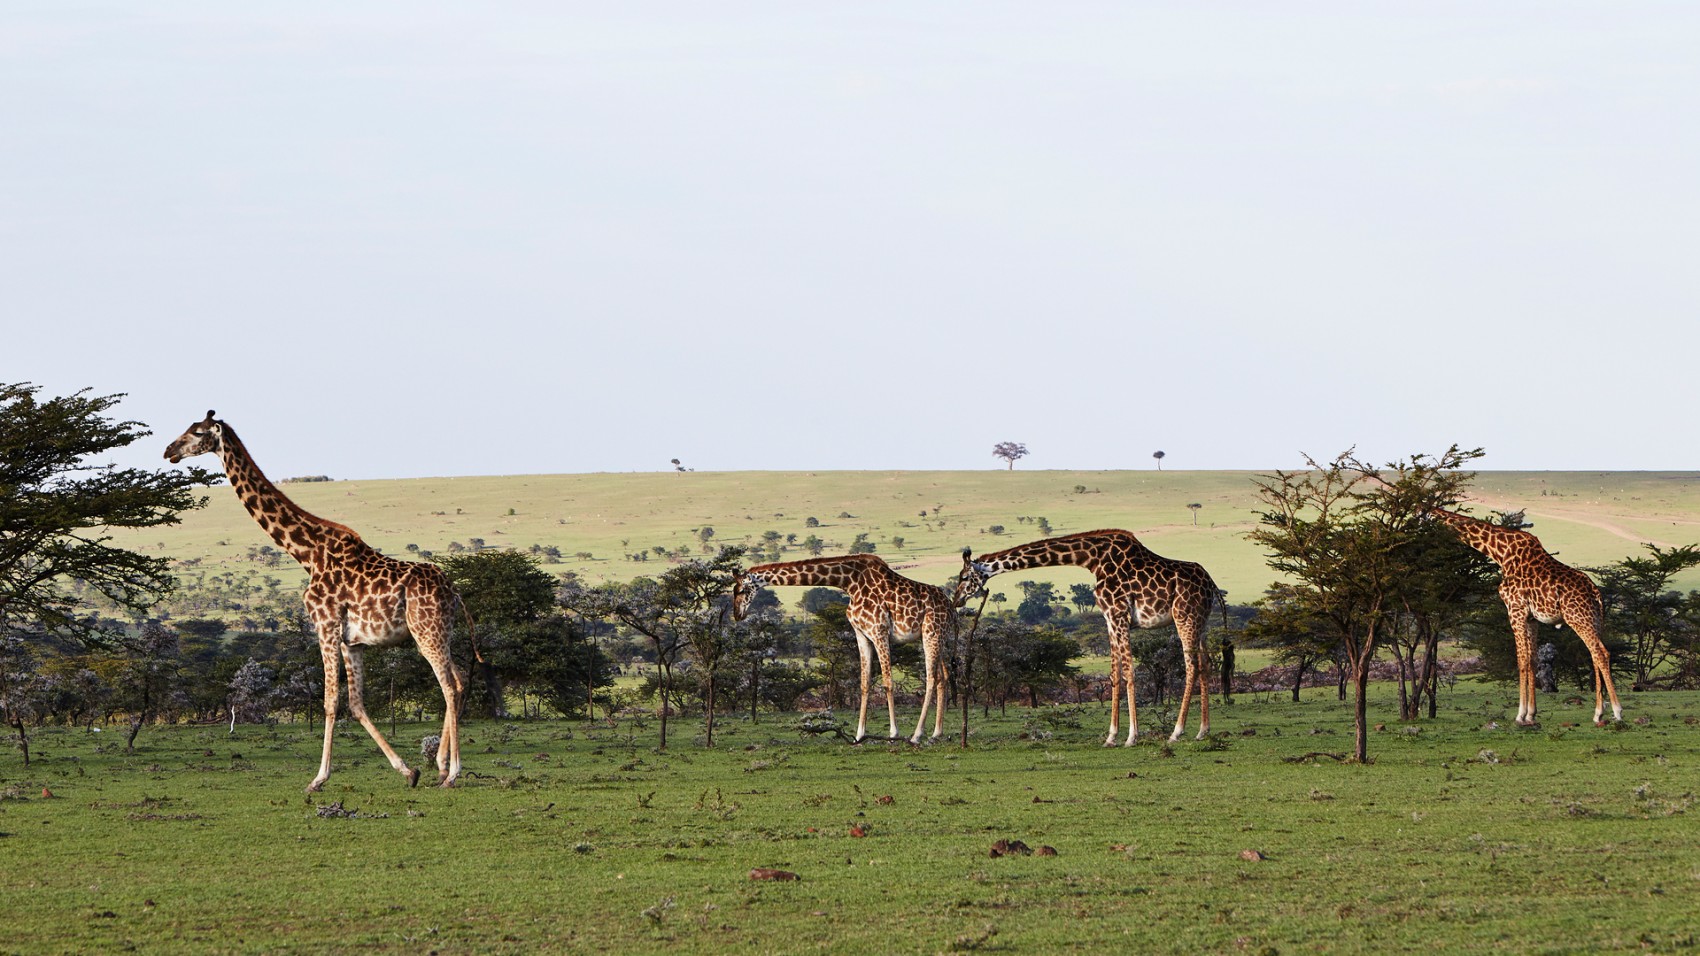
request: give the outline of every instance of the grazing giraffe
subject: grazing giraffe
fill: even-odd
[[[886,692],[890,738],[898,737],[890,659],[890,640],[901,642],[921,638],[925,673],[921,712],[911,742],[919,744],[930,704],[934,709],[933,740],[942,735],[947,671],[943,655],[945,640],[956,633],[956,609],[942,588],[910,579],[894,572],[883,559],[869,553],[758,565],[736,574],[732,606],[734,619],[743,620],[755,591],[764,586],[825,586],[844,590],[850,598],[846,616],[856,635],[860,659],[861,697],[855,741],[865,739],[870,681],[871,656],[877,655]]]
[[[1185,659],[1186,680],[1177,721],[1169,740],[1178,740],[1182,736],[1194,687],[1199,689],[1202,712],[1198,739],[1204,739],[1209,729],[1209,658],[1203,643],[1208,617],[1221,592],[1205,569],[1197,563],[1167,559],[1149,550],[1130,531],[1109,529],[1074,534],[1032,542],[973,559],[970,549],[963,550],[963,567],[952,598],[958,604],[981,591],[991,576],[1009,571],[1039,567],[1078,566],[1095,574],[1094,596],[1108,627],[1111,651],[1111,719],[1105,746],[1115,745],[1119,731],[1119,697],[1125,685],[1130,726],[1124,745],[1134,745],[1138,734],[1133,661],[1129,641],[1130,628],[1151,629],[1175,623]]]
[[[1602,687],[1609,693],[1615,720],[1621,720],[1622,709],[1611,677],[1609,654],[1601,638],[1603,619],[1603,598],[1597,585],[1584,573],[1561,562],[1546,551],[1538,538],[1529,532],[1436,507],[1424,510],[1446,524],[1465,544],[1489,557],[1502,570],[1499,592],[1511,622],[1519,676],[1519,702],[1516,723],[1523,726],[1535,725],[1537,703],[1534,666],[1535,652],[1535,630],[1529,618],[1550,624],[1569,624],[1588,649],[1593,663],[1596,695],[1595,724],[1601,725],[1604,707]]]
[[[171,464],[203,453],[217,453],[240,501],[274,542],[307,569],[309,580],[303,596],[306,609],[317,630],[324,672],[324,737],[321,764],[307,791],[318,792],[329,775],[338,700],[338,658],[346,665],[348,709],[373,738],[391,764],[414,787],[420,770],[409,768],[388,743],[368,715],[363,702],[363,648],[395,646],[411,636],[438,679],[446,703],[437,760],[440,786],[452,786],[461,769],[457,723],[466,679],[449,655],[451,615],[461,602],[446,574],[435,565],[397,560],[370,548],[351,528],[309,514],[280,492],[258,467],[233,429],[209,411],[205,420],[193,424],[165,450]]]

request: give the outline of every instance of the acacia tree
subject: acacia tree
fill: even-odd
[[[238,719],[253,722],[263,721],[270,708],[273,679],[272,670],[251,657],[236,671],[227,685],[229,691],[228,704],[231,720],[229,732],[233,734]]]
[[[1288,593],[1337,640],[1354,689],[1354,756],[1359,763],[1367,763],[1367,688],[1370,664],[1399,604],[1402,549],[1418,511],[1408,489],[1397,495],[1353,490],[1364,475],[1348,450],[1324,465],[1306,455],[1307,470],[1262,476],[1255,481],[1264,509],[1257,512],[1261,526],[1247,537],[1268,549],[1268,565],[1295,584]]]
[[[1005,441],[996,444],[992,451],[994,457],[1006,461],[1011,471],[1016,460],[1025,457],[1030,453],[1024,443]]]
[[[1481,449],[1463,450],[1454,445],[1440,457],[1418,456],[1390,464],[1381,472],[1354,462],[1354,468],[1372,477],[1372,505],[1402,524],[1394,605],[1396,609],[1387,632],[1388,642],[1399,668],[1399,711],[1403,721],[1419,718],[1425,696],[1431,719],[1437,711],[1439,637],[1497,608],[1495,565],[1479,552],[1462,544],[1454,533],[1438,522],[1416,520],[1428,506],[1454,508],[1475,474],[1461,469],[1484,453]],[[1521,526],[1522,513],[1500,516],[1507,526]]]
[[[37,385],[0,383],[0,633],[15,629],[65,635],[98,642],[105,636],[101,622],[84,613],[75,586],[90,589],[121,607],[142,615],[176,586],[167,559],[147,557],[112,544],[111,529],[151,527],[178,523],[180,512],[203,506],[207,499],[191,494],[191,487],[215,483],[219,476],[199,468],[152,471],[89,461],[152,434],[138,422],[113,420],[106,416],[123,395],[93,396],[87,388],[69,396],[41,399]]]
[[[29,740],[26,728],[28,721],[38,717],[41,709],[42,679],[37,662],[28,644],[20,634],[10,634],[0,631],[0,713],[4,714],[5,722],[15,730],[23,759],[23,766],[27,769],[30,764]]]
[[[1684,612],[1688,603],[1680,593],[1670,589],[1670,582],[1677,574],[1700,563],[1700,544],[1663,548],[1653,544],[1643,544],[1648,553],[1644,556],[1632,556],[1610,565],[1589,569],[1601,582],[1607,620],[1615,631],[1628,641],[1637,687],[1649,686],[1654,674],[1679,650],[1679,642],[1672,638],[1690,628]]]
[[[525,679],[526,665],[523,642],[516,640],[516,631],[535,624],[556,611],[555,579],[537,565],[537,559],[528,553],[504,549],[485,549],[436,559],[460,595],[472,623],[482,660],[473,664],[484,685],[488,715],[499,720],[508,716],[503,683],[506,678]]]
[[[1264,598],[1254,603],[1258,612],[1243,631],[1251,645],[1273,649],[1276,664],[1293,668],[1291,694],[1293,703],[1299,702],[1306,673],[1314,671],[1322,662],[1332,659],[1336,640],[1328,629],[1311,611],[1298,584],[1277,583],[1269,588]]]
[[[729,598],[734,582],[733,571],[741,567],[743,548],[726,547],[710,561],[690,560],[668,570],[660,579],[638,578],[624,585],[610,584],[580,592],[574,599],[575,611],[590,617],[611,618],[650,640],[660,672],[660,747],[665,750],[668,713],[673,695],[673,668],[687,651],[695,664],[703,669],[707,715],[707,744],[712,747],[718,678],[721,670],[736,650],[736,629],[730,626]]]
[[[134,743],[142,727],[153,720],[162,709],[170,708],[178,676],[181,648],[178,633],[156,620],[150,620],[142,626],[138,637],[124,640],[120,654],[118,704],[130,712],[130,724],[126,744],[126,753],[134,753]]]

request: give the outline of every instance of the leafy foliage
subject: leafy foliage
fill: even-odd
[[[181,512],[206,504],[189,489],[215,482],[219,477],[196,467],[180,471],[153,471],[91,463],[91,459],[152,434],[139,423],[106,417],[123,395],[94,396],[86,389],[69,396],[41,399],[38,386],[0,383],[0,629],[24,627],[98,640],[102,630],[99,621],[78,612],[82,602],[72,585],[90,589],[118,607],[142,616],[175,586],[167,559],[144,556],[112,544],[111,529],[152,527],[177,523]]]

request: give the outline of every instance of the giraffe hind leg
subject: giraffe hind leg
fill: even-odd
[[[347,694],[350,712],[377,744],[393,768],[406,778],[410,787],[417,785],[419,770],[408,766],[396,752],[382,734],[364,707],[363,696],[363,648],[359,645],[344,643],[341,649],[347,673]]]
[[[438,681],[444,700],[444,718],[436,760],[439,786],[452,787],[461,771],[459,720],[466,683],[465,675],[448,654],[451,624],[447,609],[453,605],[441,595],[434,600],[417,597],[409,600],[407,613],[409,628],[419,652],[426,659]]]
[[[1593,664],[1596,698],[1595,725],[1603,725],[1604,700],[1601,693],[1602,687],[1610,697],[1614,721],[1621,721],[1622,709],[1611,674],[1609,653],[1600,638],[1598,626],[1591,620],[1584,618],[1579,625],[1573,622],[1573,628],[1588,650]]]

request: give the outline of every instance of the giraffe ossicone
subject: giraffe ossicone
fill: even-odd
[[[260,470],[233,429],[209,411],[205,419],[195,423],[167,447],[164,457],[173,464],[195,455],[218,454],[233,490],[250,514],[273,541],[308,571],[308,583],[303,596],[307,612],[316,627],[324,672],[324,736],[320,768],[306,790],[319,791],[329,774],[339,691],[339,663],[346,667],[348,708],[411,787],[417,783],[419,771],[408,766],[388,743],[368,714],[363,703],[363,648],[394,646],[411,638],[436,675],[446,703],[437,761],[440,786],[452,786],[461,771],[458,724],[466,677],[448,655],[453,613],[461,602],[446,574],[435,565],[397,560],[379,553],[346,526],[311,515],[283,494]]]

